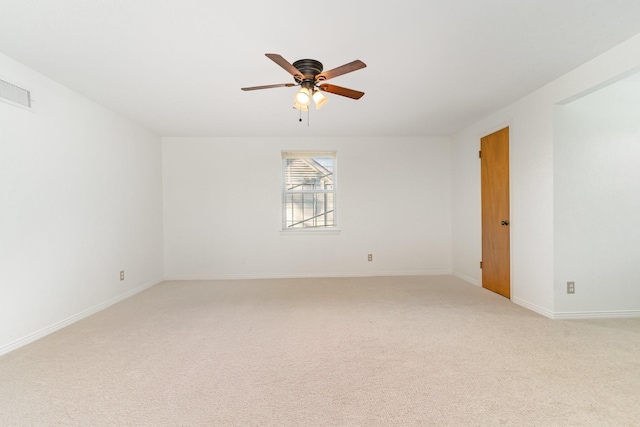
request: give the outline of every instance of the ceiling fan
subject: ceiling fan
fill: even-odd
[[[333,69],[323,72],[323,66],[321,62],[311,59],[305,59],[297,60],[292,64],[278,54],[268,53],[265,55],[292,75],[294,79],[295,83],[287,83],[248,87],[240,88],[244,91],[248,91],[281,87],[288,87],[301,86],[301,90],[295,93],[294,100],[294,107],[302,111],[308,111],[308,106],[313,98],[317,110],[325,105],[328,100],[321,92],[327,92],[357,100],[363,96],[364,92],[359,91],[325,83],[325,81],[338,76],[367,67],[365,63],[359,60],[356,60]]]

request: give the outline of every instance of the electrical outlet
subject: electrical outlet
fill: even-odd
[[[571,281],[570,281],[568,282],[567,283],[567,294],[574,294],[575,292],[575,282]]]
[[[125,278],[125,274],[124,270],[122,271],[120,271],[120,281],[123,281]]]
[[[370,263],[373,259],[373,255],[372,254],[368,254],[368,260]]]

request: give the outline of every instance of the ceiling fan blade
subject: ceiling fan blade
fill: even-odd
[[[319,90],[339,95],[351,98],[356,100],[361,98],[364,94],[364,92],[354,90],[334,85],[324,83],[318,86]]]
[[[317,76],[317,80],[327,80],[351,72],[367,67],[365,63],[359,60],[356,60],[349,63],[333,69],[322,73]]]
[[[247,87],[241,88],[241,90],[246,91],[256,90],[273,88],[282,87],[292,87],[297,85],[293,83],[285,83],[283,84],[279,84],[267,85],[259,86]]]
[[[267,53],[265,55],[288,72],[295,78],[299,78],[302,79],[303,75],[301,72],[279,54]]]

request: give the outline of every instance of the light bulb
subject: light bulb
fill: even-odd
[[[309,105],[311,101],[311,97],[309,89],[305,88],[301,88],[300,91],[297,92],[294,97],[295,103],[300,105],[303,106],[307,106]]]

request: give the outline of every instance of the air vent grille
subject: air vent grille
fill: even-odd
[[[31,94],[29,91],[8,82],[0,79],[0,100],[6,101],[10,103],[31,109]]]

